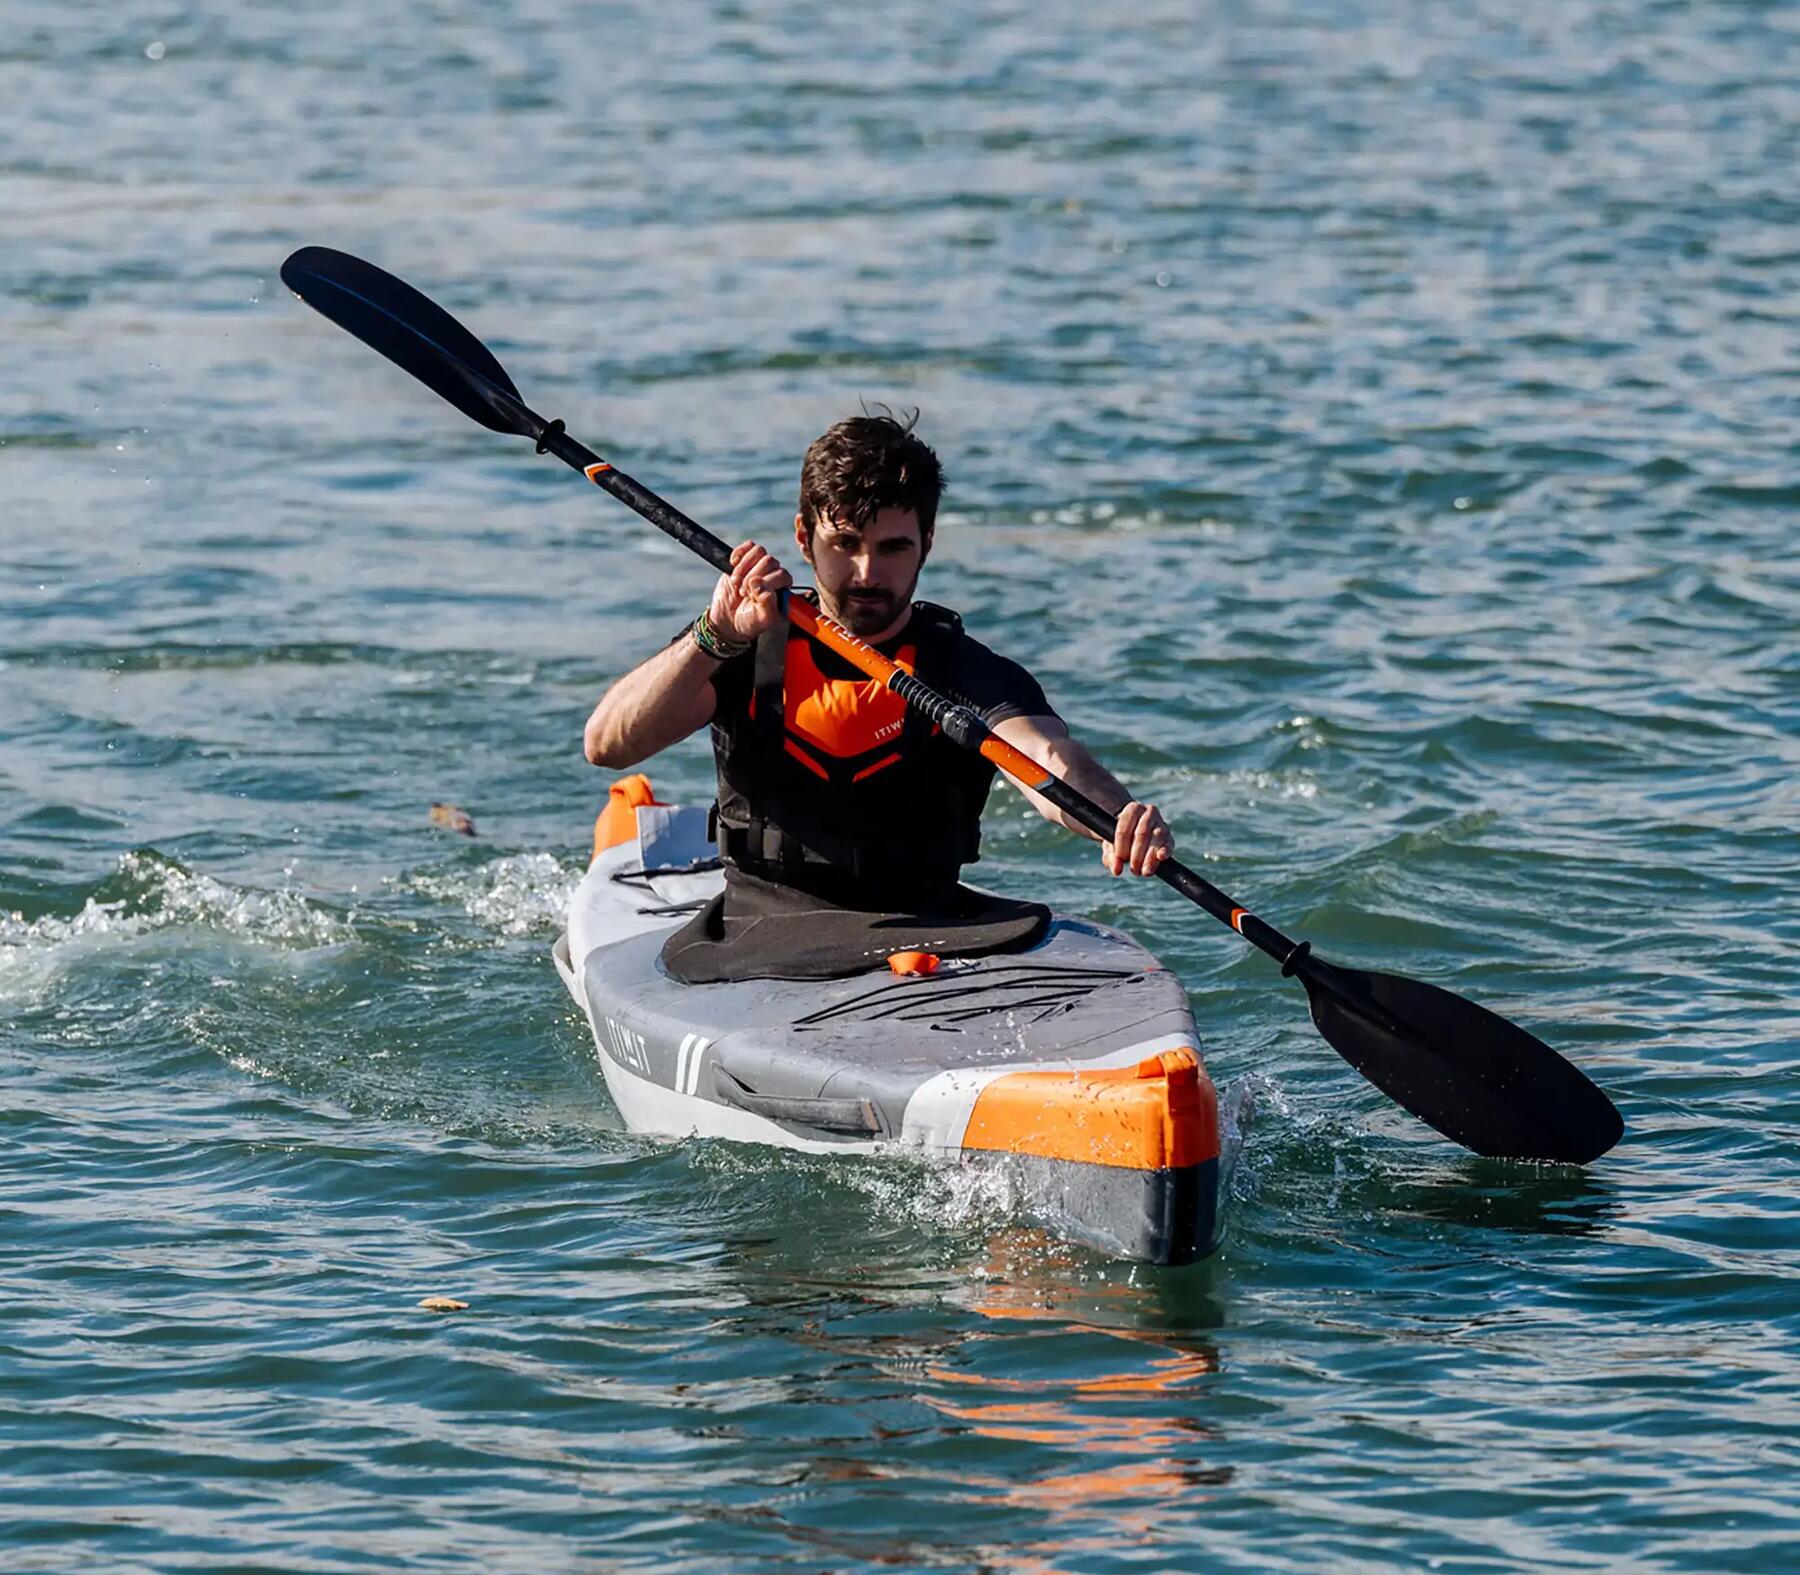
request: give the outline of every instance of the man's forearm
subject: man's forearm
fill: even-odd
[[[617,680],[601,698],[584,728],[584,753],[591,764],[616,769],[628,769],[689,735],[711,719],[715,703],[711,680],[720,662],[700,650],[692,638],[683,637]]]
[[[1132,800],[1132,793],[1073,737],[1054,741],[1048,752],[1052,758],[1041,762],[1070,787],[1093,800],[1109,814],[1115,814]],[[1042,813],[1070,830],[1097,841],[1106,840],[1056,806],[1033,794],[1032,799]]]
[[[1058,778],[1116,818],[1111,837],[1098,836],[1034,790],[1019,785],[1032,804],[1046,818],[1101,843],[1102,862],[1114,877],[1128,870],[1137,876],[1152,876],[1173,853],[1174,840],[1156,805],[1139,801],[1078,742],[1069,736],[1065,725],[1056,717],[1017,717],[996,723],[993,730],[1008,742],[1050,770]]]
[[[1103,810],[1115,814],[1131,801],[1131,793],[1055,720],[1020,719],[996,724],[995,731],[1070,786],[1097,802]],[[1092,840],[1105,841],[1044,797],[1015,782],[1040,815]]]

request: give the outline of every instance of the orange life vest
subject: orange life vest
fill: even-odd
[[[865,675],[850,679],[826,677],[819,666],[816,643],[804,636],[786,641],[781,706],[786,735],[782,743],[786,752],[823,780],[859,782],[901,761],[900,741],[906,725],[906,704],[881,682]],[[917,644],[906,644],[892,657],[907,672],[917,672]],[[757,695],[753,692],[748,712],[753,722],[757,715]]]
[[[962,865],[979,856],[979,820],[993,772],[985,762],[960,750],[881,683],[856,672],[806,635],[786,624],[757,643],[755,681],[748,704],[735,715],[715,716],[714,741],[720,783],[716,813],[721,851],[732,864],[766,878],[795,880],[799,871],[832,872],[883,889],[954,885]],[[953,611],[917,602],[893,660],[935,687],[963,630]]]

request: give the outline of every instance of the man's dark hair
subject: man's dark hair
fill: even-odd
[[[898,508],[912,511],[919,521],[922,545],[929,549],[944,477],[936,453],[911,431],[919,416],[916,409],[904,423],[880,406],[884,413],[856,416],[836,423],[807,448],[802,467],[799,506],[809,542],[821,519],[835,517],[860,528],[868,525],[882,508]]]

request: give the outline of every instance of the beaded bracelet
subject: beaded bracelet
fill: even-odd
[[[745,654],[752,649],[753,642],[730,640],[721,635],[711,623],[708,611],[702,611],[691,627],[692,638],[701,651],[715,660],[726,661]]]

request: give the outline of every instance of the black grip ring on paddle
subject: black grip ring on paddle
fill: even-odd
[[[554,418],[544,427],[536,443],[536,453],[540,455],[545,454],[553,440],[565,434],[566,430],[565,422],[560,418]]]
[[[1283,978],[1291,977],[1311,952],[1311,942],[1301,941],[1294,946],[1282,963],[1281,974]]]

